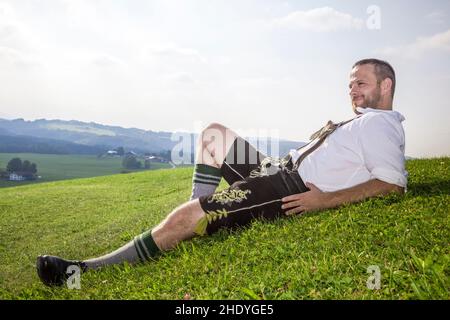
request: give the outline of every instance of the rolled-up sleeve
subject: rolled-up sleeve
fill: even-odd
[[[376,115],[364,121],[360,136],[358,140],[361,145],[363,159],[365,164],[373,179],[377,179],[389,183],[404,187],[406,192],[407,182],[407,173],[405,169],[405,162],[404,147],[405,141],[404,134],[400,121],[398,126],[380,115]]]

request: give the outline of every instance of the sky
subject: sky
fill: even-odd
[[[271,135],[294,141],[307,141],[309,136],[329,120],[339,121],[353,117],[348,91],[349,76],[353,63],[364,58],[373,57],[389,61],[396,71],[397,79],[394,108],[405,116],[406,155],[414,157],[450,156],[450,1],[359,1],[191,0],[0,0],[0,118],[49,119],[75,120],[157,131],[178,131],[197,132],[211,122],[219,122],[244,135]]]

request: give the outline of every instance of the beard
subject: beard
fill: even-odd
[[[381,87],[378,85],[376,89],[369,95],[367,95],[363,96],[363,101],[359,104],[357,106],[356,102],[352,101],[352,103],[353,111],[358,114],[356,110],[357,107],[377,109],[379,105],[381,98]]]

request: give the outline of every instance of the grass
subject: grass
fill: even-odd
[[[449,215],[450,185],[450,157],[407,161],[407,168],[410,174],[407,195],[401,196],[393,195],[335,209],[267,222],[257,221],[248,228],[231,232],[223,230],[211,237],[200,237],[184,243],[155,261],[133,267],[126,264],[84,274],[81,279],[81,290],[70,290],[66,288],[47,288],[39,282],[34,267],[36,255],[47,253],[74,259],[84,259],[111,251],[157,223],[169,212],[189,197],[192,168],[140,172],[126,175],[117,175],[0,189],[0,299],[182,299],[187,292],[194,299],[450,299],[450,257],[449,253],[450,227]],[[366,269],[372,265],[379,266],[381,273],[381,289],[369,290],[366,284],[369,275]]]
[[[121,158],[103,158],[99,159],[94,155],[61,155],[45,154],[23,153],[0,153],[0,168],[6,168],[8,162],[13,158],[18,157],[23,160],[28,160],[37,164],[38,174],[43,178],[32,181],[14,181],[0,180],[0,188],[18,186],[37,183],[70,179],[109,175],[119,173],[123,170]],[[160,163],[151,163],[151,169],[167,168],[171,165]]]

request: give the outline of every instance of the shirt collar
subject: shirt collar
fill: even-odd
[[[405,118],[402,114],[397,111],[391,110],[385,110],[370,108],[357,107],[356,109],[359,113],[363,114],[371,112],[385,113],[386,114],[393,116],[401,122],[405,120]]]

